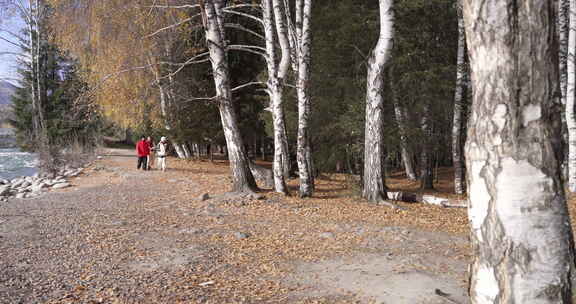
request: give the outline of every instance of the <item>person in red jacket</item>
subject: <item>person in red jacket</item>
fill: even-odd
[[[146,170],[147,170],[147,160],[150,153],[150,148],[149,144],[144,136],[142,136],[141,140],[137,142],[136,149],[138,160],[137,169],[143,168],[141,169]]]

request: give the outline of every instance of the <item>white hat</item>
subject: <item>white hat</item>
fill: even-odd
[[[164,137],[161,137],[161,141],[166,141],[166,137],[162,136]]]

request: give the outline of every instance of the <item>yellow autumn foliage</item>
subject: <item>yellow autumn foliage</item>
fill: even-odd
[[[149,35],[167,26],[181,22],[189,17],[186,11],[180,10],[154,8],[153,5],[167,5],[175,1],[133,0],[105,0],[91,1],[69,0],[48,0],[54,9],[54,15],[50,22],[55,34],[54,41],[62,48],[78,59],[83,68],[82,76],[92,89],[93,99],[99,106],[105,116],[122,127],[138,127],[146,116],[151,120],[154,126],[162,126],[162,116],[160,115],[159,94],[152,69],[159,69],[159,63],[166,52],[167,46],[182,37],[191,27],[186,23],[153,36]]]

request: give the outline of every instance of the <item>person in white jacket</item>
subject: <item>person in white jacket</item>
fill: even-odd
[[[157,159],[157,166],[163,171],[167,170],[166,169],[166,165],[167,147],[167,142],[166,137],[161,137],[161,139],[156,149]]]

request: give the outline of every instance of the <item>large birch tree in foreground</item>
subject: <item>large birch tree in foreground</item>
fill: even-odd
[[[470,295],[473,303],[571,303],[571,271],[574,265],[572,234],[560,172],[559,147],[553,139],[556,125],[560,117],[554,106],[558,81],[557,48],[555,32],[555,1],[547,0],[488,0],[482,1],[464,0],[464,16],[474,92],[471,118],[466,146],[467,179],[469,186],[469,212],[474,259],[471,266]]]
[[[390,57],[392,45],[394,16],[392,8],[393,4],[393,0],[379,0],[380,22],[380,35],[377,43],[369,59],[367,77],[366,106],[365,139],[365,144],[363,197],[369,201],[378,202],[387,199],[386,192],[384,169],[383,120],[383,112],[384,100],[383,96],[384,78],[384,71],[386,64]]]
[[[236,115],[232,102],[232,93],[230,84],[230,80],[226,40],[222,12],[224,1],[220,0],[209,0],[207,1],[201,1],[204,26],[207,46],[209,51],[216,91],[216,99],[220,113],[222,125],[226,141],[232,174],[233,186],[233,192],[252,192],[258,189],[249,166],[249,161],[240,132]]]

